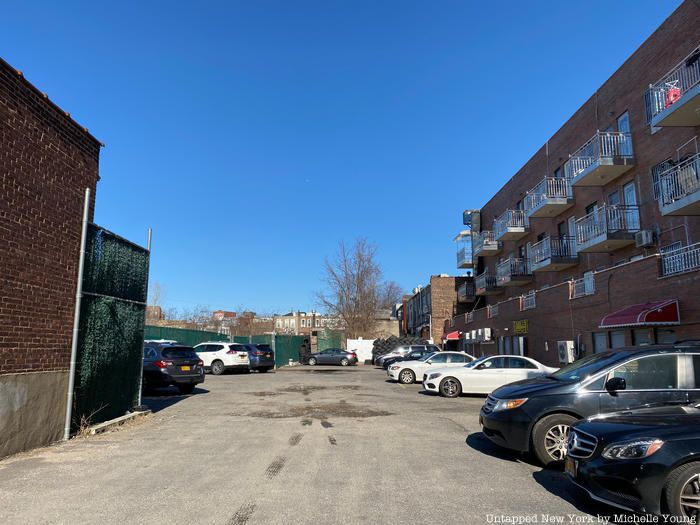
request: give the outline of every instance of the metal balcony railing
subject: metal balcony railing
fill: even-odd
[[[525,212],[536,209],[545,204],[548,199],[566,198],[573,198],[573,190],[569,179],[561,177],[545,177],[539,184],[527,192],[525,199]]]
[[[493,288],[497,287],[497,280],[496,276],[486,273],[482,273],[475,278],[475,285],[476,289],[480,289]]]
[[[473,250],[475,254],[480,253],[484,248],[485,244],[495,244],[496,242],[493,231],[483,231],[475,235]]]
[[[555,257],[564,258],[572,258],[577,256],[576,238],[572,237],[554,238],[548,236],[531,246],[529,252],[529,257],[531,264],[536,265]]]
[[[512,277],[523,276],[530,276],[528,261],[526,258],[520,258],[510,257],[497,265],[497,282],[501,282],[503,280],[508,280]]]
[[[499,306],[500,305],[497,304],[493,305],[488,305],[487,308],[487,318],[489,319],[497,317],[499,312]]]
[[[700,83],[700,59],[697,58],[700,53],[700,47],[697,47],[691,54],[678,64],[668,73],[662,78],[654,84],[650,86],[647,97],[647,108],[649,120],[669,108],[675,103],[689,90]]]
[[[508,231],[509,228],[525,228],[529,226],[528,218],[524,210],[511,209],[505,212],[494,221],[494,238],[498,238]]]
[[[682,161],[669,169],[661,173],[659,177],[659,195],[663,205],[668,205],[680,199],[700,191],[700,152],[691,157]]]
[[[470,247],[463,247],[458,250],[456,256],[457,254],[457,266],[460,267],[464,265],[471,265],[473,261],[473,256],[472,251]]]
[[[466,323],[470,323],[474,321],[474,312],[472,311],[465,313],[465,321]]]
[[[635,232],[640,230],[640,223],[639,210],[638,206],[614,205],[603,205],[592,212],[576,221],[576,241],[578,245],[582,245],[601,236],[614,232]]]
[[[570,281],[570,299],[574,299],[595,294],[595,282],[593,273],[588,273],[582,278]]]
[[[565,177],[571,180],[590,166],[604,158],[620,157],[629,159],[633,158],[632,138],[630,133],[616,132],[597,132],[593,137],[574,153],[566,163],[564,169]]]
[[[459,285],[457,293],[459,302],[468,302],[476,297],[475,296],[476,290],[474,281],[470,280]]]
[[[520,311],[524,311],[536,308],[536,292],[531,292],[520,297]]]
[[[663,253],[661,257],[661,276],[665,277],[693,271],[700,269],[700,242],[692,245],[683,247],[679,249]]]

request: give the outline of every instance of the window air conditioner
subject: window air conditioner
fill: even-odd
[[[635,244],[637,248],[649,247],[654,245],[654,236],[653,231],[649,230],[642,230],[635,233]]]
[[[574,341],[557,341],[557,346],[560,364],[565,364],[572,363],[575,359],[574,345]]]

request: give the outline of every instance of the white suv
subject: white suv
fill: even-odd
[[[205,370],[210,370],[213,375],[220,375],[227,369],[239,368],[248,370],[249,366],[248,350],[246,346],[240,344],[220,342],[204,342],[199,344],[194,347],[195,351],[204,364]]]

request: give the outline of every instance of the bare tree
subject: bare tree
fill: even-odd
[[[163,285],[159,281],[155,281],[151,286],[150,293],[150,305],[156,307],[163,307],[163,302],[166,294]]]
[[[400,302],[404,294],[403,290],[397,282],[393,281],[386,281],[382,286],[380,292],[380,301],[379,299],[380,308],[385,309],[390,309]]]
[[[349,338],[372,337],[377,312],[380,306],[383,285],[381,269],[375,259],[376,247],[364,239],[358,239],[350,249],[341,241],[335,258],[325,260],[325,278],[326,290],[316,294],[318,302],[331,316],[338,317],[344,325]]]

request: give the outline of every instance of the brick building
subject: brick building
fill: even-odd
[[[462,345],[476,353],[522,353],[554,366],[560,364],[558,347],[567,358],[626,345],[700,338],[700,299],[696,293],[700,284],[700,163],[698,136],[700,121],[700,4],[685,1],[480,210],[466,211],[464,223],[470,226],[477,300],[473,309],[448,321],[444,330],[462,332]]]
[[[0,457],[14,452],[49,443],[61,437],[64,424],[85,188],[91,188],[91,220],[98,177],[100,142],[24,78],[22,74],[0,59]]]
[[[468,311],[474,300],[474,292],[468,292],[473,282],[471,277],[456,277],[442,274],[431,276],[428,286],[415,288],[413,294],[408,299],[402,309],[406,328],[405,335],[418,337],[435,342],[439,342],[443,339],[445,325],[447,321]]]

